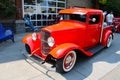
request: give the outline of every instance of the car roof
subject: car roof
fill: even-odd
[[[85,8],[70,8],[68,9],[60,10],[59,13],[60,14],[64,13],[69,14],[86,14],[90,12],[98,12],[102,13],[102,10],[95,9]]]

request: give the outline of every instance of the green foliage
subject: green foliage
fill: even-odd
[[[0,0],[0,11],[1,15],[0,16],[1,18],[14,16],[16,12],[15,3],[13,1],[9,0]]]
[[[99,0],[99,3],[103,5],[105,5],[107,2],[107,0]]]
[[[116,16],[120,16],[120,1],[118,0],[107,0],[107,4],[104,5],[100,4],[100,9],[101,9],[108,12],[113,11],[114,15]]]

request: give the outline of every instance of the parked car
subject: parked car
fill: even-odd
[[[103,27],[104,16],[102,11],[101,10],[82,8],[71,8],[69,9],[61,10],[59,13],[59,22],[53,25],[47,26],[41,29],[40,33],[32,33],[25,36],[22,40],[22,41],[25,45],[26,51],[32,56],[36,56],[42,58],[43,61],[46,62],[50,60],[52,60],[56,62],[56,63],[52,65],[55,65],[56,69],[56,71],[61,73],[64,72],[69,72],[74,66],[75,65],[78,54],[83,54],[87,56],[92,56],[97,52],[105,47],[110,47],[112,42],[113,38],[112,26],[107,26]]]
[[[113,20],[113,28],[114,32],[116,32],[120,33],[120,17],[115,17]]]

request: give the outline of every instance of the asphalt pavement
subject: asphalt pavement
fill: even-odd
[[[4,42],[0,43],[0,80],[120,80],[120,43],[120,34],[116,33],[114,39],[110,48],[106,48],[99,52],[95,55],[91,57],[79,57],[79,58],[75,66],[70,72],[62,74],[60,74],[54,71],[48,70],[42,67],[36,63],[28,59],[21,54],[22,50],[24,50],[24,46],[21,42],[21,40],[27,33],[22,33],[20,34],[15,34],[15,43],[14,43],[10,40],[8,40]]]

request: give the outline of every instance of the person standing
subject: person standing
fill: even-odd
[[[114,16],[112,11],[106,16],[106,20],[108,25],[112,25]]]

